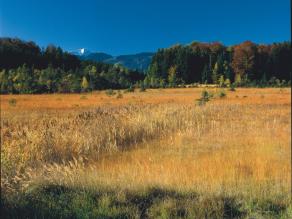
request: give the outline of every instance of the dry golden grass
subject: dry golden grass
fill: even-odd
[[[117,98],[114,96],[108,96],[105,91],[99,91],[87,94],[64,94],[20,95],[1,95],[1,104],[2,112],[11,111],[16,112],[14,111],[33,110],[65,110],[72,109],[74,110],[92,108],[100,106],[115,106],[131,104],[135,104],[139,105],[143,104],[176,103],[185,104],[189,103],[193,104],[195,99],[199,98],[203,89],[205,88],[183,88],[179,89],[149,89],[145,92],[123,93],[123,98]],[[271,88],[261,89],[239,89],[234,92],[228,92],[228,98],[219,101],[215,100],[219,104],[266,104],[290,104],[289,99],[290,92],[289,89],[275,89]],[[11,106],[8,102],[12,99],[16,99],[16,106]],[[212,88],[208,89],[214,92],[221,90],[220,88]]]
[[[123,98],[109,97],[103,91],[90,94],[50,95],[13,95],[1,96],[2,178],[2,189],[7,192],[38,183],[50,183],[75,187],[84,187],[96,189],[103,186],[123,189],[138,190],[157,187],[182,191],[195,191],[203,193],[218,193],[239,194],[249,196],[273,196],[277,194],[287,194],[290,188],[291,100],[291,89],[237,89],[236,92],[227,91],[227,97],[223,98],[216,97],[204,106],[196,105],[195,100],[199,98],[202,88],[181,89],[149,90],[142,93],[123,93]],[[9,104],[11,98],[16,99],[16,106]],[[208,89],[215,94],[221,89]]]

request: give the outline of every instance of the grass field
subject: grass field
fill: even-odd
[[[66,218],[292,218],[292,207],[290,201],[290,181],[291,109],[291,88],[267,88],[263,89],[247,88],[239,88],[234,91],[224,90],[217,88],[183,88],[179,89],[161,89],[130,92],[116,91],[111,95],[104,91],[82,94],[26,95],[1,95],[1,175],[2,206],[5,217]],[[203,90],[206,90],[214,96],[204,104],[197,104]]]

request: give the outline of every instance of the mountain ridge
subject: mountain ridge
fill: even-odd
[[[155,53],[153,52],[143,52],[132,54],[113,56],[109,54],[102,52],[91,52],[87,50],[82,48],[83,49],[78,49],[78,52],[71,53],[75,55],[81,60],[85,60],[101,62],[112,64],[120,64],[130,69],[137,69],[137,70],[145,72],[148,68],[151,62],[152,58]]]

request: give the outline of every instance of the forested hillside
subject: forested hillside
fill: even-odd
[[[290,42],[277,43],[270,45],[258,45],[247,41],[238,45],[227,47],[219,43],[204,43],[194,42],[187,46],[178,45],[165,49],[159,49],[153,58],[150,66],[146,80],[151,86],[160,86],[164,84],[176,85],[183,83],[200,83],[229,84],[233,82],[238,85],[244,86],[249,85],[266,85],[269,83],[286,83],[291,79],[292,65],[292,52]]]
[[[69,92],[77,92],[111,88],[119,89],[129,87],[137,81],[143,80],[145,76],[137,71],[129,70],[122,66],[89,61],[80,61],[76,56],[62,50],[61,48],[50,45],[43,50],[33,42],[25,42],[18,39],[0,38],[0,73],[1,93],[40,93]]]
[[[150,65],[148,68],[146,75],[137,71],[128,69],[120,65],[114,64],[107,64],[99,62],[81,60],[76,56],[64,51],[59,47],[50,45],[42,49],[33,42],[26,42],[18,39],[8,38],[0,38],[0,79],[1,93],[43,93],[66,92],[78,92],[112,88],[117,89],[126,88],[135,85],[147,87],[175,87],[182,84],[201,83],[212,83],[221,86],[261,86],[285,86],[290,85],[292,66],[292,51],[290,42],[277,43],[270,45],[258,45],[248,41],[242,43],[238,45],[227,47],[219,43],[204,43],[194,42],[189,45],[176,45],[170,48],[158,50],[153,57]]]

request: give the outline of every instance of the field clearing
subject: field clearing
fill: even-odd
[[[108,214],[113,213],[111,206],[118,200],[129,205],[130,218],[174,218],[172,209],[185,209],[184,217],[193,218],[234,218],[225,210],[226,198],[234,198],[236,203],[232,211],[238,218],[273,218],[277,217],[288,218],[292,215],[289,193],[290,189],[291,101],[291,88],[273,88],[258,89],[252,88],[240,88],[233,92],[225,89],[226,97],[219,98],[220,88],[207,88],[208,92],[213,93],[214,97],[204,105],[200,106],[196,103],[196,99],[200,98],[203,88],[182,88],[178,89],[155,89],[144,92],[135,92],[123,93],[120,99],[117,95],[109,96],[103,91],[86,94],[20,95],[1,95],[2,178],[1,185],[3,194],[7,197],[26,197],[19,194],[47,185],[59,186],[79,191],[114,191],[118,195],[112,197],[106,192],[107,208]],[[127,193],[144,194],[153,188],[160,189],[162,195],[164,191],[173,191],[186,195],[181,199],[168,194],[160,200],[158,196],[142,208],[128,200]],[[197,194],[198,198],[186,196],[193,193]],[[215,213],[206,216],[209,211]]]
[[[7,111],[30,110],[39,110],[50,109],[54,110],[58,109],[73,109],[93,107],[109,105],[118,106],[116,105],[139,104],[147,104],[170,103],[172,102],[188,104],[189,103],[193,104],[196,99],[200,97],[201,93],[204,88],[181,88],[179,89],[148,89],[147,92],[122,93],[123,98],[115,98],[116,95],[111,96],[106,94],[104,91],[97,91],[87,94],[51,94],[29,95],[1,95],[1,107],[3,112]],[[259,89],[251,89],[253,88],[242,89],[238,88],[236,92],[228,92],[228,98],[216,102],[219,104],[226,104],[226,102],[233,104],[275,104],[275,99],[278,104],[290,104],[289,99],[289,89],[275,89],[271,88]],[[9,99],[14,99],[18,102],[16,107],[14,107],[9,104]],[[220,88],[208,88],[215,92],[220,90]]]

